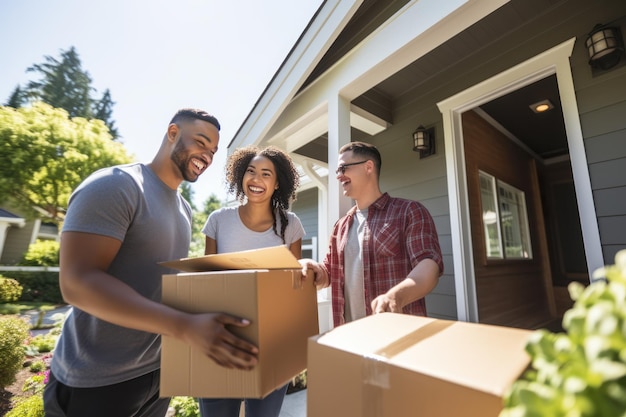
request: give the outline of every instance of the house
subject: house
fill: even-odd
[[[534,329],[559,319],[571,304],[566,285],[574,280],[589,284],[593,270],[612,262],[617,251],[626,247],[626,58],[622,41],[626,30],[626,1],[617,0],[329,0],[323,2],[232,140],[227,150],[250,144],[278,146],[290,152],[305,177],[293,210],[302,216],[308,236],[316,236],[320,257],[325,254],[331,225],[353,204],[343,196],[333,173],[337,168],[337,150],[352,139],[375,143],[382,155],[381,188],[394,196],[421,201],[433,215],[444,254],[445,272],[426,302],[432,317]],[[435,145],[414,152],[414,138],[425,136]]]
[[[28,218],[22,214],[20,210],[9,205],[2,205],[0,208],[0,265],[14,265],[19,262],[27,251],[30,245],[39,239],[44,240],[59,240],[59,232],[56,224],[46,222],[44,218]]]

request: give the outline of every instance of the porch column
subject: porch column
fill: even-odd
[[[351,141],[350,112],[350,102],[344,97],[338,94],[328,99],[328,168],[329,172],[328,177],[328,213],[326,229],[327,231],[326,235],[329,236],[336,221],[348,211],[352,204],[350,199],[344,196],[339,183],[336,179],[335,173],[338,163],[338,150],[344,145]]]

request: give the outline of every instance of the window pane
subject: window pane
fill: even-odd
[[[529,231],[524,193],[521,191],[505,183],[498,181],[498,187],[500,210],[500,217],[504,249],[506,258],[519,258],[528,259],[532,258],[532,254],[530,246]]]
[[[500,234],[500,228],[498,218],[498,213],[496,201],[495,178],[483,172],[479,172],[482,212],[482,219],[485,239],[486,255],[489,258],[503,258]]]

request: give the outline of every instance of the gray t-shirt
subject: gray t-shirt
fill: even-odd
[[[344,254],[345,278],[344,292],[345,304],[344,313],[346,322],[351,322],[366,316],[364,284],[363,247],[364,230],[367,221],[368,209],[361,211],[357,210],[348,233],[348,238]]]
[[[149,299],[160,302],[162,274],[176,272],[157,263],[188,256],[191,233],[191,208],[177,190],[173,190],[160,180],[150,168],[142,164],[131,164],[100,170],[90,176],[72,194],[62,231],[82,232],[106,236],[122,241],[120,249],[107,272]],[[160,336],[115,325],[97,318],[77,308],[73,308],[65,323],[52,360],[51,369],[57,379],[68,386],[77,387],[95,387],[118,383],[152,372],[160,367]]]
[[[257,249],[274,246],[278,246],[283,245],[283,241],[274,231],[272,227],[263,232],[258,232],[248,229],[241,220],[237,207],[224,207],[211,213],[204,226],[202,232],[207,236],[217,241],[217,253],[225,253]],[[287,247],[304,236],[305,232],[303,227],[298,217],[293,212],[287,212],[288,223],[285,233],[285,244]],[[277,230],[280,234],[280,218],[277,214]]]

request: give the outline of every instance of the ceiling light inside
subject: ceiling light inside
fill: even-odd
[[[545,112],[554,108],[554,105],[547,99],[546,99],[533,104],[529,106],[533,112],[537,113],[541,113]]]

